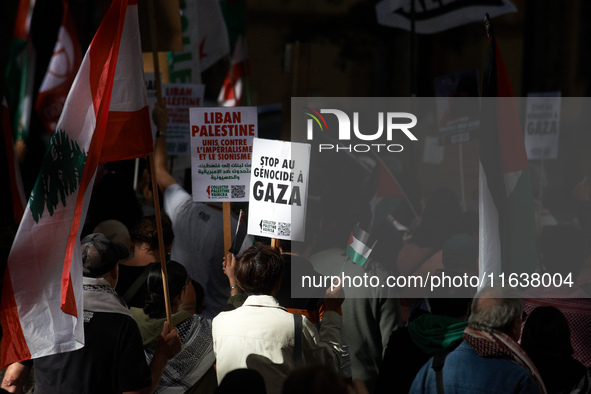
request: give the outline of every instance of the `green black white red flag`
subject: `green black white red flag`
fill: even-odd
[[[73,84],[42,164],[42,168],[29,200],[9,256],[3,284],[0,317],[3,333],[0,345],[0,367],[19,361],[79,349],[84,345],[82,310],[82,275],[81,252],[79,238],[86,215],[98,164],[102,162],[142,156],[153,150],[149,114],[145,89],[137,12],[137,0],[113,0],[88,50]]]
[[[479,236],[479,262],[481,274],[486,273],[514,272],[518,273],[533,272],[537,265],[536,229],[534,211],[534,203],[528,163],[518,114],[513,92],[508,75],[493,33],[491,29],[484,76],[480,141],[479,202],[480,227]]]
[[[355,226],[350,236],[345,252],[348,257],[356,264],[360,266],[363,266],[371,253],[377,242],[372,240],[370,234],[365,231],[358,226]]]

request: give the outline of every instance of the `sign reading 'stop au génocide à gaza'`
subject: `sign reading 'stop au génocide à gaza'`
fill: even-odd
[[[192,182],[193,200],[202,202],[215,201],[219,202],[248,201],[253,143],[253,138],[257,136],[257,107],[207,108],[190,108]]]
[[[248,234],[288,240],[303,241],[305,234],[305,220],[310,158],[310,144],[261,139],[255,138],[253,145],[252,171],[250,187]]]

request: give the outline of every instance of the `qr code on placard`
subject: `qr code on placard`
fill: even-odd
[[[235,199],[240,198],[244,198],[245,196],[245,191],[246,185],[231,185],[231,198]]]
[[[278,222],[278,235],[283,236],[290,236],[290,231],[291,225],[290,223]]]

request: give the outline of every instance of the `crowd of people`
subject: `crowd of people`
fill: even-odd
[[[360,298],[339,286],[308,292],[306,297],[294,297],[295,274],[331,275],[335,269],[352,276],[372,272],[424,275],[440,272],[478,274],[478,230],[471,215],[462,213],[457,199],[448,189],[435,192],[426,200],[418,221],[401,223],[408,215],[394,211],[382,222],[373,222],[380,241],[363,267],[346,258],[345,249],[352,225],[372,222],[363,206],[345,207],[348,202],[329,197],[329,204],[309,207],[312,219],[304,244],[280,240],[273,246],[261,239],[239,256],[224,255],[221,207],[192,201],[191,195],[169,174],[164,136],[158,136],[155,148],[155,171],[163,202],[163,226],[167,287],[163,283],[156,219],[153,215],[139,216],[137,206],[118,210],[124,217],[113,216],[113,211],[94,209],[81,242],[84,277],[84,323],[85,345],[82,349],[13,364],[6,369],[1,388],[22,394],[29,371],[34,370],[34,393],[253,393],[282,394],[451,393],[591,393],[591,301],[589,269],[591,258],[588,247],[591,231],[588,203],[583,201],[574,224],[550,222],[540,227],[540,259],[543,272],[573,274],[576,284],[566,289],[504,289],[486,286],[476,293],[471,289],[445,288],[427,295],[415,289],[406,289],[403,294],[370,290]],[[166,129],[166,110],[157,106],[154,118],[160,130]],[[169,303],[172,328],[168,323],[166,299]]]

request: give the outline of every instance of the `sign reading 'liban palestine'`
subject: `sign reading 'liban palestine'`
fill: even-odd
[[[310,144],[277,141],[255,138],[253,145],[252,170],[250,187],[248,234],[288,240],[303,241],[305,234],[306,203],[307,199],[310,156]]]
[[[160,130],[166,132],[167,155],[190,155],[189,108],[203,105],[205,85],[193,84],[167,83],[169,84],[162,84],[162,96],[167,108],[169,116],[169,122],[166,130]],[[156,86],[154,73],[145,73],[145,80],[149,107],[151,112],[153,110],[157,101],[156,92]],[[152,118],[151,122],[153,135],[155,137],[157,127]]]
[[[217,201],[216,202],[248,201],[249,197],[248,189],[250,182],[252,153],[253,149],[253,138],[257,136],[257,107],[207,108],[190,108],[191,159],[193,200],[203,202]]]

